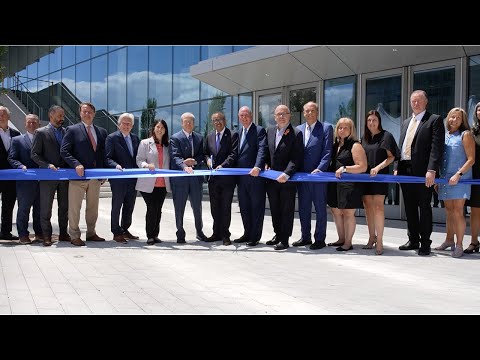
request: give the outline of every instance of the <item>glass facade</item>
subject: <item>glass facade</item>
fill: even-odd
[[[342,117],[348,117],[355,121],[356,121],[356,76],[350,76],[336,79],[328,80],[324,81],[324,107],[323,120],[328,123],[335,125],[338,120]]]

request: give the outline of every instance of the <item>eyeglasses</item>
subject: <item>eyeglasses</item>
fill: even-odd
[[[291,113],[289,112],[283,112],[275,114],[276,117],[284,117],[289,114]]]

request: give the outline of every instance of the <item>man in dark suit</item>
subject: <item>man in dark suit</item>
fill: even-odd
[[[183,220],[187,198],[190,199],[195,221],[196,235],[197,240],[204,241],[208,238],[203,233],[202,209],[203,181],[203,177],[199,176],[186,176],[184,177],[171,177],[170,181],[172,189],[172,196],[175,210],[177,243],[185,243],[185,231],[183,225]],[[182,170],[188,173],[193,173],[195,167],[200,167],[204,161],[203,137],[200,134],[193,131],[195,118],[192,113],[187,112],[181,115],[181,122],[182,130],[174,134],[170,139],[169,153],[170,157],[170,169],[175,170]]]
[[[445,136],[445,130],[442,117],[438,115],[429,113],[426,109],[428,101],[427,94],[422,90],[414,90],[410,97],[410,103],[414,113],[402,123],[400,140],[401,158],[394,174],[425,177],[425,184],[411,184],[405,183],[401,184],[407,220],[409,242],[399,247],[400,250],[406,250],[419,249],[418,255],[429,255],[431,250],[430,246],[431,242],[430,237],[432,230],[432,214],[431,201],[434,181],[439,169],[443,156]]]
[[[135,187],[137,182],[137,178],[127,179],[116,179],[114,178],[109,180],[112,193],[111,230],[114,236],[112,239],[120,243],[126,243],[128,239],[138,239],[139,237],[131,234],[128,230],[132,223],[132,216],[135,204],[137,193]],[[109,135],[106,140],[105,147],[108,167],[117,169],[121,171],[125,168],[137,168],[136,158],[140,141],[137,135],[131,132],[134,125],[134,115],[129,113],[123,113],[118,119],[118,126],[119,130]],[[122,215],[121,226],[119,219],[121,209]]]
[[[208,185],[209,189],[210,207],[213,220],[213,235],[206,240],[210,242],[222,240],[223,245],[231,245],[229,228],[231,221],[231,208],[235,184],[235,176],[216,176],[214,175],[209,177]],[[231,134],[230,129],[226,128],[226,122],[225,115],[221,112],[215,112],[211,118],[213,124],[214,130],[207,136],[205,150],[205,160],[209,168],[213,169],[230,168],[234,166],[236,161],[238,141],[238,133]]]
[[[66,130],[63,126],[64,120],[64,109],[57,105],[52,105],[49,110],[49,124],[37,130],[34,137],[31,152],[31,159],[41,168],[56,171],[67,166],[64,160],[60,155],[60,147]],[[56,193],[57,197],[59,234],[59,241],[72,241],[67,231],[68,221],[68,196],[69,180],[41,180],[39,185],[40,191],[40,202],[41,206],[40,215],[44,246],[50,246],[52,243],[52,226],[51,221],[53,201]]]
[[[13,213],[16,197],[16,183],[12,180],[2,180],[0,183],[0,193],[2,194],[1,227],[0,239],[11,240],[18,240],[19,238],[11,234]],[[20,132],[8,126],[10,115],[10,110],[4,106],[0,106],[0,135],[1,139],[0,144],[0,169],[11,169],[11,165],[8,161],[8,152],[11,145],[12,138],[20,135]]]
[[[70,167],[75,169],[77,175],[83,177],[85,168],[106,168],[105,145],[107,134],[106,130],[93,124],[95,113],[95,108],[93,104],[84,101],[79,107],[81,122],[68,127],[62,143],[60,153],[66,162]],[[98,236],[95,229],[98,216],[98,207],[100,187],[104,180],[93,179],[88,180],[70,180],[69,185],[69,207],[68,211],[69,215],[69,231],[72,239],[71,243],[76,246],[84,246],[85,242],[81,238],[81,232],[79,226],[80,212],[84,196],[86,195],[86,203],[85,216],[87,228],[86,241],[105,241],[105,239]]]
[[[33,227],[35,234],[35,240],[43,241],[42,230],[40,220],[40,199],[39,182],[34,180],[21,180],[16,182],[16,189],[18,204],[16,224],[20,242],[22,244],[30,244],[29,233],[28,228],[30,211],[33,205]],[[38,166],[31,158],[31,150],[33,137],[35,132],[39,126],[39,119],[37,115],[29,114],[25,117],[25,129],[28,131],[24,134],[13,138],[8,155],[8,160],[13,169],[21,169],[25,171],[29,168],[38,168]]]
[[[238,116],[242,127],[239,133],[239,144],[237,148],[237,168],[250,168],[249,176],[237,176],[237,185],[238,201],[244,229],[244,234],[239,238],[234,240],[235,243],[241,243],[246,242],[248,246],[256,246],[260,240],[262,235],[265,210],[265,179],[259,176],[260,172],[265,166],[265,159],[267,148],[266,132],[264,128],[253,124],[253,120],[252,111],[246,105],[239,109]]]
[[[325,247],[327,220],[326,206],[327,200],[327,183],[302,182],[297,185],[298,193],[299,213],[302,237],[291,245],[296,246],[310,245],[310,249],[315,250]],[[300,171],[313,174],[328,171],[331,157],[333,138],[333,129],[331,125],[323,123],[317,120],[318,114],[318,105],[314,102],[308,102],[303,106],[305,121],[307,122],[296,127],[302,134],[304,142],[304,153],[303,166]],[[312,245],[311,236],[311,225],[312,201],[314,205],[316,213],[316,223],[314,237],[315,242]]]
[[[267,128],[267,136],[268,150],[266,158],[266,164],[269,169],[283,172],[274,180],[268,180],[266,185],[269,201],[273,226],[275,234],[274,238],[266,243],[268,245],[275,245],[274,250],[280,250],[289,248],[289,238],[292,233],[294,217],[296,189],[296,184],[291,182],[287,182],[290,177],[302,167],[304,153],[302,133],[298,129],[294,129],[290,122],[291,115],[289,108],[285,105],[280,105],[276,107],[274,114],[277,126]]]

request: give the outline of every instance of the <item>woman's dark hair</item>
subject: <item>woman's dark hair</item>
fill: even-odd
[[[477,111],[480,106],[480,102],[476,104],[475,109],[473,115],[473,122],[472,131],[474,135],[476,135],[480,134],[480,120],[477,116]]]
[[[372,137],[371,131],[368,128],[368,122],[367,120],[370,115],[373,115],[377,117],[378,119],[379,124],[378,127],[379,131],[383,131],[383,130],[380,113],[376,110],[371,110],[367,112],[365,119],[364,132],[364,137],[363,135],[364,140],[368,143],[371,141]]]
[[[167,123],[162,119],[155,119],[152,124],[149,132],[150,136],[154,138],[155,142],[161,143],[165,147],[169,145],[169,136]],[[156,126],[159,122],[160,123],[162,124],[165,130],[165,132],[162,138],[163,139],[157,139],[155,135],[154,130]]]

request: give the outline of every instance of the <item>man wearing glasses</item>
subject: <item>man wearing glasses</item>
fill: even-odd
[[[294,216],[296,189],[296,183],[286,182],[293,174],[301,168],[304,154],[302,133],[298,129],[294,129],[290,122],[290,111],[288,107],[284,105],[278,105],[274,113],[277,125],[267,129],[267,137],[268,149],[266,157],[266,169],[270,169],[282,172],[275,180],[268,180],[266,185],[275,235],[273,239],[265,243],[268,245],[275,245],[274,250],[281,250],[289,248],[289,238],[292,234]]]

